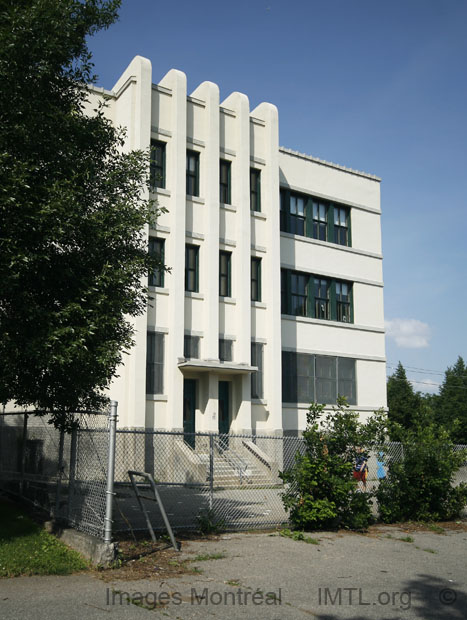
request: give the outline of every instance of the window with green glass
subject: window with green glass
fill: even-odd
[[[319,240],[323,241],[327,241],[327,230],[328,226],[327,217],[328,207],[325,203],[321,202],[313,201],[312,206],[313,213],[312,214],[313,218],[313,222],[312,237]]]
[[[349,323],[352,321],[351,312],[351,296],[352,288],[349,282],[337,281],[335,283],[336,309],[336,320]]]
[[[314,277],[314,318],[329,320],[330,318],[330,282],[328,279],[318,278]]]
[[[347,208],[339,206],[334,206],[334,242],[339,245],[348,246],[350,245],[349,240],[349,211]]]

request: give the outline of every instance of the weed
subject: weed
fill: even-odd
[[[289,529],[285,528],[279,531],[279,536],[291,538],[293,540],[298,541],[302,541],[308,544],[312,544],[317,545],[319,544],[319,539],[311,537],[305,535],[303,531],[292,531]]]
[[[238,580],[236,579],[234,580],[227,580],[225,583],[228,585],[235,587],[239,587],[241,584],[242,583]]]
[[[412,543],[414,542],[414,538],[411,536],[404,536],[406,537],[402,537],[398,539],[403,542]]]
[[[201,554],[195,557],[192,561],[204,561],[222,559],[226,557],[227,557],[225,553],[214,553],[208,554],[210,553],[206,554]]]
[[[438,553],[434,550],[429,548],[422,549],[425,550],[423,551],[434,554]]]
[[[428,523],[428,528],[432,531],[438,534],[445,534],[445,530],[443,528],[438,525],[434,523],[430,523],[429,525]]]
[[[214,510],[209,509],[201,511],[197,518],[198,526],[199,529],[202,534],[214,534],[219,532],[225,528],[225,521],[222,519],[218,519],[216,515]]]

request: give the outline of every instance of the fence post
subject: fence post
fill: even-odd
[[[54,519],[57,520],[59,516],[60,508],[60,504],[61,484],[63,472],[63,463],[64,441],[64,436],[65,432],[63,428],[60,428],[59,448],[58,461],[58,465],[56,495],[55,504]]]
[[[106,503],[106,510],[104,522],[104,543],[111,543],[112,537],[112,511],[114,491],[114,480],[115,458],[116,436],[117,414],[117,401],[110,401],[109,426],[109,442],[108,455],[107,478]]]
[[[76,473],[75,469],[76,469],[77,441],[77,427],[73,426],[71,438],[70,455],[70,464],[69,479],[68,498],[67,515],[66,517],[68,525],[70,521],[70,515],[72,512],[72,507],[74,495],[74,486]]]
[[[25,468],[26,452],[27,430],[28,415],[25,411],[23,422],[23,429],[21,447],[20,477],[20,495],[23,496],[24,494],[24,486]]]
[[[210,433],[209,438],[209,485],[210,483],[209,492],[209,509],[212,510],[213,502],[214,473],[214,435]]]

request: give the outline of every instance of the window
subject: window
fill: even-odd
[[[149,254],[157,257],[161,261],[162,265],[164,261],[164,246],[165,240],[151,237],[149,239]],[[153,272],[149,274],[149,286],[160,287],[164,287],[164,270],[161,266],[161,268],[156,268]]]
[[[281,231],[308,237],[322,241],[332,242],[341,245],[350,246],[350,208],[304,194],[295,193],[283,188],[280,193],[280,227]]]
[[[356,404],[356,384],[355,361],[354,359],[338,357],[338,395],[346,397],[349,404]]]
[[[187,150],[187,159],[186,182],[186,194],[192,196],[199,196],[199,153],[191,150]]]
[[[153,332],[147,332],[147,350],[146,373],[146,394],[162,394],[163,392],[164,349],[164,334]]]
[[[313,224],[312,237],[319,240],[326,241],[327,239],[327,205],[321,202],[312,201],[313,217]]]
[[[187,359],[199,359],[199,345],[200,339],[198,336],[184,335],[184,357]]]
[[[233,350],[233,341],[226,339],[219,339],[219,357],[220,361],[232,361],[233,359],[232,348]]]
[[[328,280],[319,278],[314,278],[314,318],[330,320],[329,303],[329,293],[330,283]]]
[[[261,196],[260,177],[261,171],[257,169],[250,168],[250,208],[252,211],[261,212]]]
[[[346,396],[348,404],[356,405],[356,382],[355,359],[282,351],[282,386],[283,402],[296,403],[309,403],[314,401],[325,404],[335,404],[338,396]]]
[[[325,356],[315,356],[315,394],[316,402],[330,404],[336,402],[337,392],[337,358]]]
[[[264,394],[263,389],[263,344],[254,342],[251,342],[251,362],[252,366],[255,366],[259,369],[251,374],[251,398],[262,399]]]
[[[302,402],[309,403],[314,401],[314,355],[302,354],[282,351],[282,380],[283,402]]]
[[[231,204],[231,162],[220,159],[220,202],[224,204]]]
[[[261,258],[251,257],[251,300],[261,302]]]
[[[151,140],[150,170],[150,186],[153,188],[165,188],[165,158],[166,144],[162,142],[154,140]]]
[[[299,316],[307,316],[307,300],[308,276],[297,272],[292,272],[290,276],[290,309],[292,315]]]
[[[329,279],[316,275],[281,269],[281,313],[296,316],[304,316],[312,318],[342,322],[353,323],[353,312],[352,283]]]
[[[231,297],[231,252],[220,251],[219,258],[219,295],[222,297]]]
[[[336,320],[344,322],[351,322],[351,286],[346,282],[335,281],[336,301]]]
[[[198,273],[198,268],[199,246],[191,245],[186,245],[185,262],[185,291],[192,292],[199,292]]]
[[[290,216],[289,223],[290,227],[289,232],[293,234],[296,234],[304,236],[305,234],[305,224],[306,220],[305,207],[305,202],[304,198],[296,195],[290,195]]]
[[[346,246],[350,245],[349,240],[349,221],[349,213],[347,208],[335,206],[334,209],[334,243]]]

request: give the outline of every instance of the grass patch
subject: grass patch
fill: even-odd
[[[298,541],[302,541],[308,544],[319,545],[319,540],[315,538],[311,537],[305,535],[303,531],[292,531],[285,528],[279,531],[279,536],[291,538],[293,540]]]
[[[231,579],[233,580],[229,580],[225,581],[226,584],[235,587],[239,587],[241,584],[240,580],[236,579]]]
[[[429,523],[428,526],[429,530],[430,530],[438,534],[445,534],[445,532],[444,528],[443,528],[438,525],[434,523]]]
[[[209,554],[202,554],[198,555],[190,561],[206,561],[213,560],[222,559],[227,557],[225,553],[213,553]]]
[[[414,538],[411,536],[404,536],[406,537],[402,537],[398,539],[403,542],[412,543],[414,542]]]
[[[438,553],[434,550],[429,548],[426,548],[422,550],[429,553],[435,554]]]
[[[65,575],[88,568],[88,563],[75,551],[70,549],[53,536],[49,534],[38,524],[33,521],[17,507],[9,502],[0,500],[0,577],[13,577],[23,575]]]

